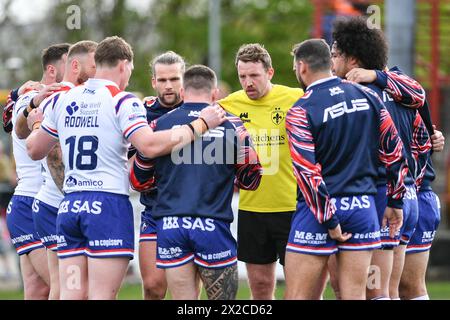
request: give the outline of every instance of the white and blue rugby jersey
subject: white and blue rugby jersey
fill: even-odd
[[[127,139],[140,128],[148,126],[145,109],[141,101],[131,93],[121,91],[115,83],[107,80],[99,79],[89,79],[84,85],[76,87],[58,98],[51,110],[46,113],[42,126],[45,131],[60,141],[65,169],[64,191],[68,193],[80,191],[99,191],[129,195],[127,152],[129,144]]]
[[[16,165],[17,183],[14,194],[24,196],[34,197],[41,187],[43,180],[41,173],[41,166],[40,161],[34,161],[28,156],[26,148],[26,139],[19,139],[13,128],[12,133],[13,153]],[[30,90],[18,98],[13,108],[12,122],[14,127],[20,112],[29,105],[30,101],[38,92],[34,90]]]
[[[64,197],[64,196],[55,183],[51,175],[47,162],[47,156],[41,160],[42,168],[43,183],[38,193],[35,198],[53,207],[58,208],[60,203]],[[42,101],[39,107],[44,113],[44,117],[48,110],[52,110],[53,103],[59,99],[55,99],[55,97],[58,96],[58,98],[63,95],[69,90],[75,87],[74,83],[68,82],[60,82],[63,86],[56,92]]]

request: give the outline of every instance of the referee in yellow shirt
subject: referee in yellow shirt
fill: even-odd
[[[240,47],[237,53],[235,62],[242,90],[233,93],[218,102],[226,111],[240,117],[252,137],[257,152],[264,170],[263,176],[259,188],[254,191],[240,191],[239,200],[238,227],[238,259],[246,263],[250,287],[253,299],[273,299],[275,287],[275,273],[277,259],[284,266],[285,249],[290,229],[291,218],[296,206],[296,193],[297,187],[293,172],[285,126],[285,117],[288,110],[304,94],[301,89],[288,87],[271,83],[274,71],[269,53],[261,44],[245,44]]]

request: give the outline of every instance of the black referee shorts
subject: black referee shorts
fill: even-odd
[[[238,237],[237,241],[238,245],[238,260],[248,263],[257,264],[269,264],[279,260],[280,264],[284,266],[285,252],[290,230],[291,222],[294,211],[266,213],[254,212],[238,210]]]

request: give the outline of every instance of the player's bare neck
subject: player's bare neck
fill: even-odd
[[[102,79],[111,81],[117,84],[118,86],[121,82],[120,79],[120,74],[117,68],[98,68],[97,70],[94,78],[98,79]]]
[[[53,77],[48,76],[44,74],[40,82],[41,84],[45,85],[49,85],[56,82],[56,79]]]
[[[161,100],[159,101],[161,106],[165,108],[172,109],[176,106],[178,106],[181,102],[182,101],[178,101],[175,103],[170,105],[164,104]]]
[[[305,84],[308,86],[320,80],[329,78],[333,77],[333,75],[330,70],[330,72],[321,72],[310,74],[310,75],[307,80],[306,78]]]
[[[75,85],[79,85],[81,83],[78,83],[76,75],[70,76],[72,75],[67,75],[65,74],[62,81],[65,82],[71,83]]]
[[[184,103],[205,103],[212,104],[213,102],[212,103],[211,99],[200,98],[196,99],[189,99],[185,98],[184,101]]]
[[[205,103],[212,104],[213,102],[211,94],[205,93],[203,91],[197,90],[188,90],[190,91],[185,91],[184,97],[183,99],[184,103]]]

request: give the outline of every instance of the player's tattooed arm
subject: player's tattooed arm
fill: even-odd
[[[48,168],[49,166],[50,173],[56,185],[60,190],[62,192],[64,181],[64,171],[65,167],[62,161],[62,153],[61,148],[59,143],[58,142],[52,150],[51,150],[47,156],[47,162]]]
[[[237,264],[224,268],[215,269],[199,267],[200,276],[202,280],[209,300],[235,300],[238,288],[238,277]]]

